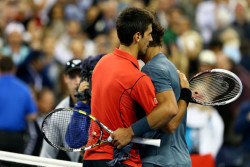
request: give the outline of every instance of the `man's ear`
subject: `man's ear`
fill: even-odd
[[[140,42],[141,36],[139,32],[138,32],[134,34],[133,38],[138,44],[139,40]]]

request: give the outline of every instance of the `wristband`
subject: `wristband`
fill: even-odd
[[[145,117],[144,117],[135,123],[131,125],[131,127],[135,135],[136,136],[140,137],[141,136],[145,133],[153,129],[149,126],[146,115]]]
[[[181,91],[180,98],[178,98],[184,100],[187,104],[188,105],[191,100],[192,93],[190,89],[186,88],[185,88],[181,89]]]

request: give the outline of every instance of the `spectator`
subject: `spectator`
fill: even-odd
[[[186,138],[189,150],[191,154],[198,154],[200,155],[211,154],[214,159],[215,159],[220,148],[222,146],[223,140],[224,125],[223,120],[216,109],[210,106],[204,106],[193,103],[189,105],[187,113],[187,129]],[[215,65],[216,61],[216,55],[212,51],[208,50],[204,50],[199,54],[198,61],[198,72],[203,72],[203,71],[212,69]]]
[[[84,38],[80,28],[80,23],[74,20],[69,20],[66,25],[66,30],[60,37],[57,41],[55,47],[55,56],[56,60],[62,64],[64,64],[68,61],[73,58],[74,54],[73,52],[72,54],[71,44],[72,40],[76,38],[83,40],[84,48],[84,54],[86,57],[92,55],[96,55],[95,52],[95,44],[91,41],[87,39],[89,38]]]
[[[73,107],[75,106],[77,102],[75,96],[74,96],[76,93],[76,89],[81,80],[80,75],[81,68],[80,66],[82,62],[82,60],[80,59],[75,59],[77,58],[73,59],[72,59],[66,63],[64,73],[64,80],[67,86],[69,93],[69,95],[60,102],[56,107],[57,108],[62,108]],[[65,159],[73,161],[78,162],[79,160],[80,155],[79,152],[67,152],[67,154],[65,158],[65,153],[56,149],[51,146],[45,141],[43,141],[43,143],[40,155],[41,157],[52,158]],[[64,135],[60,137],[63,139],[65,139]],[[60,155],[62,156],[57,156]]]
[[[202,43],[203,42],[200,34],[197,32],[193,30],[188,30],[190,31],[186,31],[184,34],[183,33],[179,39],[179,46],[178,44],[179,49],[182,53],[184,56],[188,57],[189,63],[188,73],[190,77],[197,73],[198,71],[197,66],[198,68],[198,56],[202,49],[203,48]]]
[[[246,39],[250,40],[250,23],[247,17],[248,12],[249,8],[246,0],[239,0],[236,5],[234,10],[235,16],[235,20],[232,25],[232,26],[239,34],[241,38],[248,38]]]
[[[64,18],[64,4],[62,3],[57,2],[53,3],[54,0],[52,0],[52,4],[48,3],[46,4],[51,5],[50,11],[49,9],[48,14],[48,23],[46,25],[45,34],[53,37],[58,38],[64,33],[65,29],[66,22]]]
[[[3,48],[2,47],[2,51],[1,51],[3,56],[10,56],[13,60],[15,64],[16,65],[18,66],[22,64],[26,59],[30,51],[29,47],[25,46],[23,43],[22,35],[25,31],[25,30],[24,26],[20,23],[16,22],[12,22],[8,24],[5,29],[5,33],[7,37],[7,42]]]
[[[61,84],[60,81],[60,76],[61,72],[64,67],[64,66],[57,61],[54,56],[54,52],[56,39],[54,37],[46,36],[48,37],[44,37],[42,45],[42,49],[45,55],[45,65],[46,63],[45,71],[48,75],[49,80],[52,82],[53,91],[54,91],[57,97],[58,97],[61,92],[60,91]],[[60,96],[59,98],[56,99],[60,99]]]
[[[23,153],[25,145],[25,140],[24,136],[25,136],[26,125],[27,121],[32,121],[36,120],[37,116],[38,110],[31,92],[29,87],[24,82],[19,79],[15,77],[15,65],[10,57],[2,57],[0,60],[0,103],[0,137],[1,135],[0,142],[0,150],[14,152],[19,153]]]
[[[45,56],[43,52],[39,50],[33,50],[35,51],[31,51],[25,62],[21,65],[20,66],[18,70],[16,75],[25,82],[29,85],[36,91],[41,91],[44,86],[48,87],[52,89],[53,88],[52,83],[51,79],[50,81],[49,79],[47,71],[45,69],[46,65]]]
[[[37,94],[36,99],[39,112],[39,114],[37,120],[28,122],[28,130],[27,128],[29,135],[29,142],[28,142],[24,152],[26,154],[32,155],[39,156],[42,145],[43,137],[41,131],[42,122],[46,115],[54,109],[55,105],[55,96],[52,90],[51,90],[47,88],[43,88],[40,92],[37,92]]]
[[[216,0],[210,0],[208,1],[204,1],[198,4],[196,11],[196,23],[198,27],[201,32],[201,35],[204,42],[204,45],[208,44],[211,41],[212,37],[212,32],[220,28],[225,27],[231,24],[234,18],[233,17],[233,12],[229,7],[228,1]]]

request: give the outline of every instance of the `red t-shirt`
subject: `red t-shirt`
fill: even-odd
[[[126,128],[130,126],[145,115],[149,114],[156,105],[155,90],[150,78],[145,74],[139,71],[139,65],[137,60],[131,55],[119,49],[115,49],[114,52],[104,56],[97,64],[93,72],[92,79],[91,115],[92,115],[109,128],[114,131],[118,128]],[[84,155],[84,160],[90,160],[113,159],[113,151],[114,147],[108,143],[106,143],[86,151]],[[132,156],[127,160],[122,163],[132,166],[142,166],[142,164],[135,143],[135,147],[129,152]],[[106,131],[103,136],[103,139],[108,138],[109,135]],[[88,140],[91,140],[92,136],[91,134]]]

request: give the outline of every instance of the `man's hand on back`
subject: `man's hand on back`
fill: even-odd
[[[117,148],[118,149],[120,149],[130,143],[134,135],[133,131],[131,127],[127,128],[119,128],[116,130],[114,132],[111,136],[113,140],[112,140],[111,144]]]

